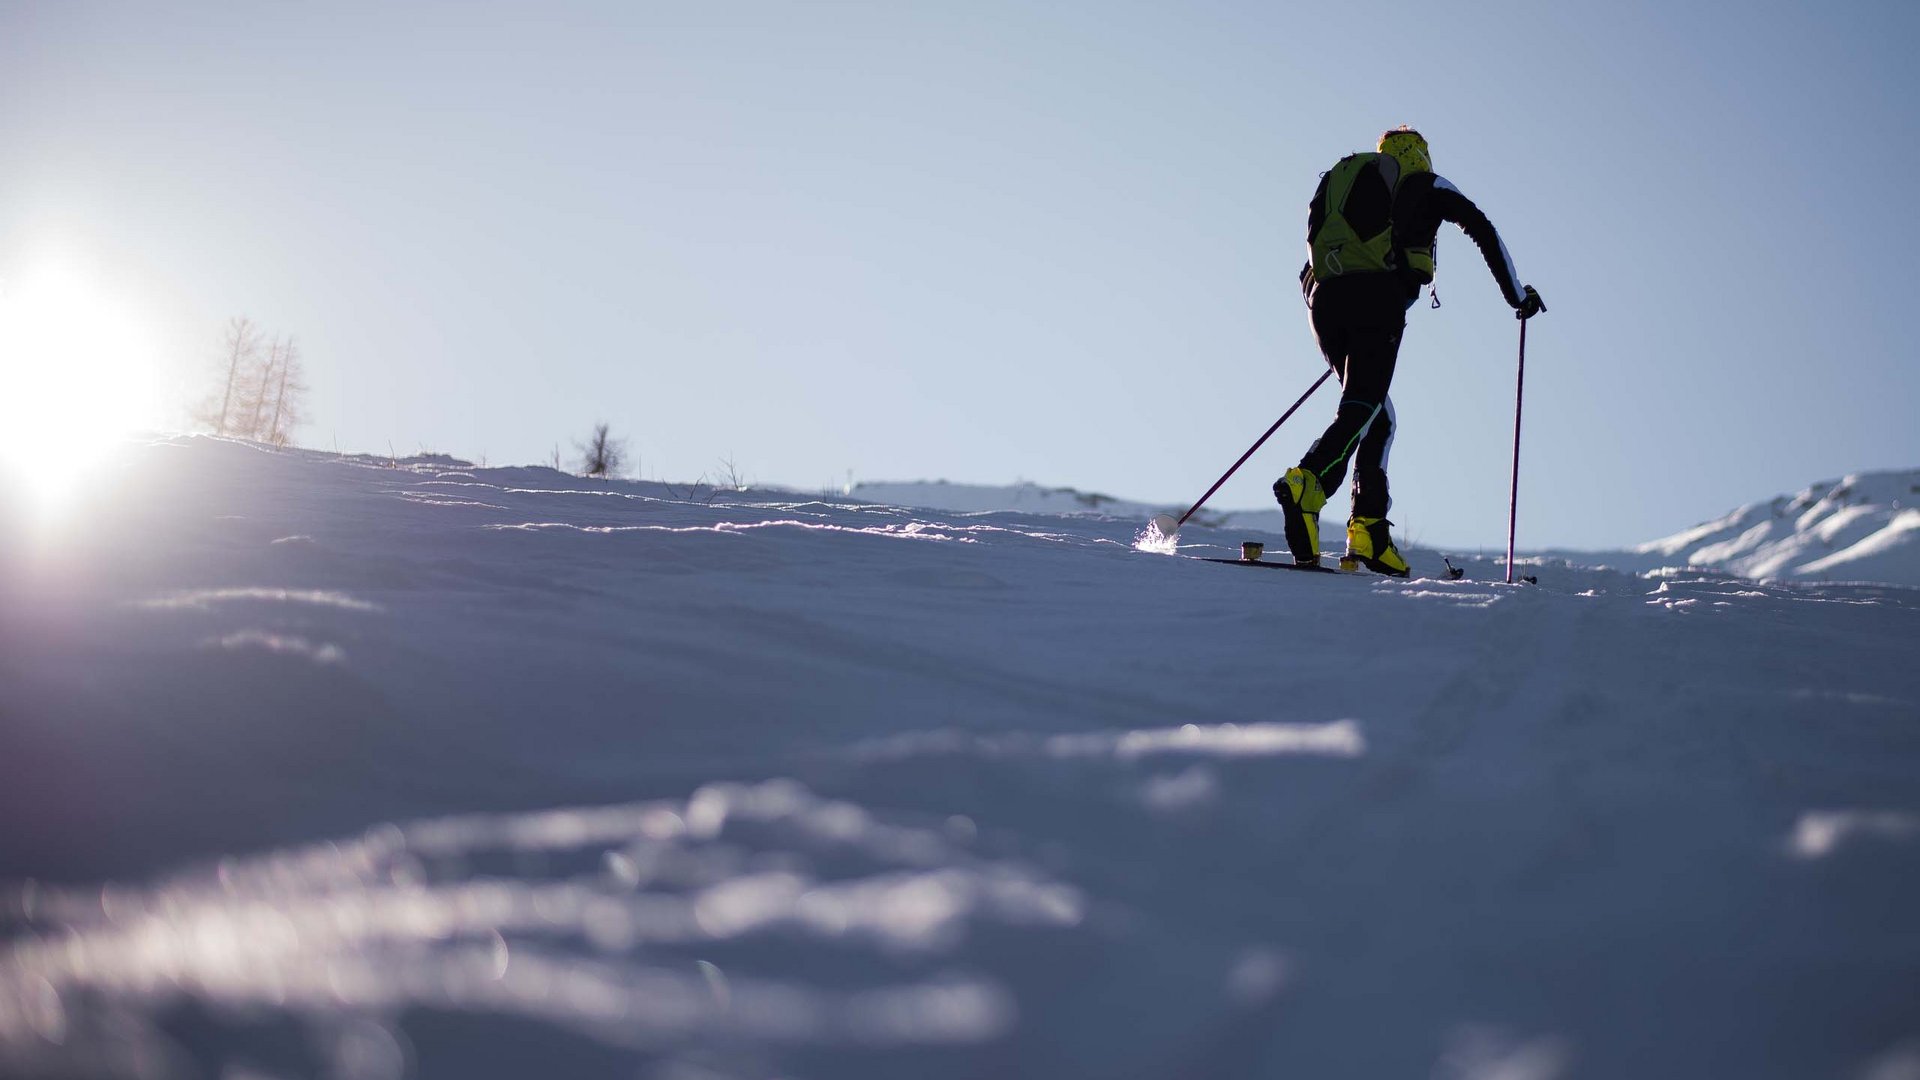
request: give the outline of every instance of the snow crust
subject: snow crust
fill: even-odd
[[[1920,951],[1920,589],[1808,579],[1904,565],[1917,523],[1896,481],[1870,476],[1741,511],[1643,552],[1666,568],[1639,573],[1534,557],[1538,586],[1504,586],[1498,562],[1455,558],[1469,576],[1448,581],[1436,553],[1413,550],[1414,580],[1284,574],[1195,561],[1274,534],[1188,523],[1173,554],[1138,549],[1146,512],[1110,504],[938,510],[780,492],[703,492],[437,459],[395,463],[184,436],[127,445],[63,521],[42,521],[10,492],[0,508],[0,1033],[0,1076],[1243,1077],[1883,1076],[1913,1064]],[[1702,569],[1704,550],[1759,577]]]

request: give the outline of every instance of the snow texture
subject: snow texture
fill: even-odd
[[[184,436],[129,445],[58,523],[0,504],[0,1072],[7,1077],[1124,1077],[1419,1076],[1446,1078],[1911,1076],[1920,1054],[1920,590],[1816,581],[1806,568],[1850,551],[1834,576],[1911,557],[1912,516],[1870,477],[1675,538],[1658,558],[1739,563],[1800,535],[1836,546],[1779,558],[1772,582],[1692,567],[1644,574],[1532,559],[1538,586],[1504,586],[1498,562],[1455,557],[1469,576],[1447,581],[1436,553],[1412,551],[1413,580],[1260,573],[1190,559],[1276,536],[1187,526],[1174,556],[1136,549],[1143,515],[922,508],[776,492],[705,492],[433,459],[390,463]]]

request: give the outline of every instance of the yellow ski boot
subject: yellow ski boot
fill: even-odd
[[[1318,534],[1318,513],[1328,500],[1316,475],[1297,466],[1290,469],[1272,488],[1283,511],[1285,536],[1296,565],[1319,565]]]
[[[1377,517],[1353,517],[1348,521],[1347,534],[1348,545],[1346,555],[1341,561],[1343,569],[1353,569],[1353,563],[1359,563],[1380,574],[1399,577],[1409,576],[1410,567],[1393,543],[1389,531],[1390,521]]]

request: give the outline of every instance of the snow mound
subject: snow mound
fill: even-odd
[[[1745,505],[1716,520],[1631,549],[1634,555],[1653,557],[1665,565],[1720,570],[1759,580],[1851,580],[1920,585],[1920,469],[1852,474],[1838,481],[1821,481],[1792,494]]]

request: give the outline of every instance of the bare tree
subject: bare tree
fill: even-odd
[[[249,382],[256,374],[262,341],[261,330],[246,317],[231,318],[223,338],[220,354],[221,377],[218,390],[194,410],[194,419],[222,435],[237,433],[236,429]]]
[[[274,379],[273,408],[264,435],[265,441],[284,446],[289,442],[292,430],[305,421],[304,395],[308,388],[304,381],[300,355],[290,335],[284,345],[277,349],[277,359],[270,362],[269,370]]]
[[[283,347],[280,337],[276,335],[262,359],[257,362],[249,378],[243,379],[241,387],[245,418],[239,433],[254,439],[263,439],[281,364]]]
[[[575,444],[581,455],[581,470],[584,475],[605,479],[619,473],[625,463],[625,440],[611,438],[607,422],[596,423],[589,441],[585,444]]]
[[[221,376],[216,388],[194,411],[194,419],[216,432],[285,445],[290,442],[292,431],[305,421],[305,383],[298,350],[292,338],[276,336],[268,343],[259,327],[246,317],[231,318],[222,342],[220,357]]]

